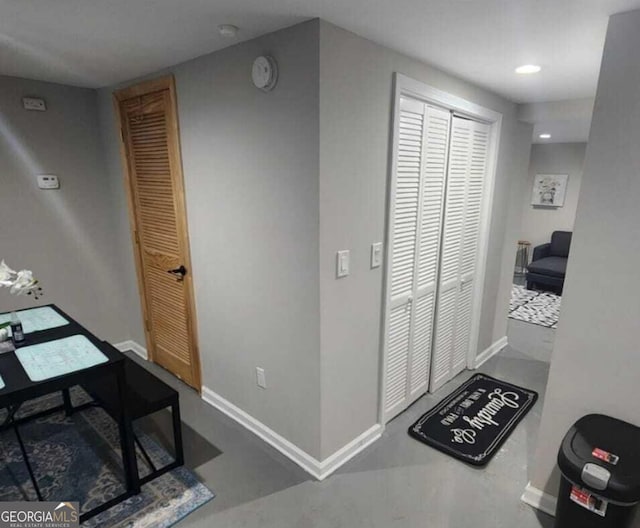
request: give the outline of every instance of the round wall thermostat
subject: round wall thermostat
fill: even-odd
[[[264,91],[271,91],[276,85],[278,76],[277,63],[272,57],[266,56],[261,56],[256,58],[253,64],[252,73],[252,79],[255,86]]]

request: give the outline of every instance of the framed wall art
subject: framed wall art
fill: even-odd
[[[537,174],[534,181],[532,197],[532,205],[536,206],[557,207],[562,207],[564,204],[568,179],[568,174]]]

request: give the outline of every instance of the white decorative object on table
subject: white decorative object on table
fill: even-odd
[[[10,289],[10,293],[18,296],[25,295],[29,295],[37,299],[42,295],[42,289],[30,270],[25,270],[16,271],[10,268],[3,259],[0,263],[0,287],[5,287]],[[0,324],[0,342],[7,340],[9,336],[8,327],[18,321],[17,316],[12,314],[11,320],[4,323]],[[21,325],[20,326],[20,332],[22,332]]]
[[[11,269],[3,259],[0,263],[0,286],[6,287],[10,288],[10,293],[17,295],[24,295],[22,294],[32,295],[37,299],[41,295],[42,291],[37,279],[34,278],[32,272],[26,269],[18,271]]]
[[[537,174],[534,181],[532,200],[531,204],[535,206],[558,207],[562,207],[564,204],[568,179],[568,174]]]

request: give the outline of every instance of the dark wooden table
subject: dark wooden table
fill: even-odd
[[[126,492],[79,516],[81,523],[122,501],[140,492],[132,420],[129,419],[125,396],[126,392],[124,364],[125,356],[111,346],[101,341],[76,321],[53,304],[47,305],[67,320],[69,324],[51,329],[25,334],[25,338],[20,347],[43,343],[77,335],[84,336],[107,357],[107,362],[42,381],[35,382],[31,381],[14,352],[0,354],[0,374],[6,386],[0,390],[0,408],[6,408],[8,412],[7,420],[0,426],[0,430],[11,428],[15,431],[25,462],[38,496],[39,500],[47,500],[41,494],[31,467],[19,430],[19,425],[51,413],[65,411],[69,414],[80,411],[90,405],[72,407],[68,389],[93,379],[102,378],[106,375],[111,376],[117,391],[120,411],[117,415],[120,437]],[[15,414],[23,402],[59,391],[63,393],[64,404],[30,416],[16,418]],[[73,498],[64,497],[55,499],[73,500]]]

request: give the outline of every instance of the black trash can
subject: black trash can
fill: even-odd
[[[579,419],[564,437],[558,456],[558,464],[562,474],[557,506],[555,528],[625,528],[629,527],[640,499],[640,428],[633,425],[604,415],[592,414]]]

